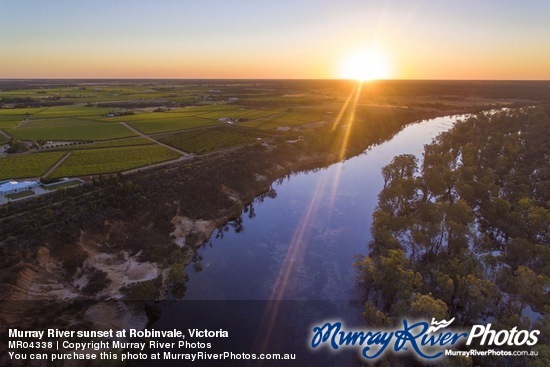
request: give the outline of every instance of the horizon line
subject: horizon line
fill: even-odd
[[[550,79],[461,79],[412,78],[408,79],[403,78],[379,79],[361,81],[353,79],[335,78],[167,78],[147,77],[143,78],[137,77],[96,77],[92,78],[80,77],[47,77],[43,78],[39,77],[33,78],[6,78],[0,77],[0,81],[51,81],[55,80],[64,81],[83,81],[106,80],[125,80],[129,81],[144,80],[171,81],[175,80],[182,81],[330,81],[351,82],[364,83],[364,84],[380,82],[401,81],[423,81],[468,82],[550,82]]]

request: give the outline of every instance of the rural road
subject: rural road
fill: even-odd
[[[42,177],[47,177],[58,167],[73,153],[69,151],[50,168]]]
[[[140,136],[150,140],[158,145],[160,145],[167,148],[172,150],[187,158],[193,157],[191,156],[193,155],[183,151],[163,143],[158,141],[136,129],[131,126],[125,122],[120,122],[118,123],[122,125]]]
[[[2,130],[0,128],[0,135],[2,135],[6,137],[6,138],[11,140],[12,138],[12,136],[11,136]]]

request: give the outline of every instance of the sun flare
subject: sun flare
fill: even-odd
[[[341,70],[341,77],[345,79],[352,79],[360,81],[368,81],[380,79],[386,79],[390,77],[390,69],[388,60],[384,53],[375,49],[364,50],[356,51],[350,54],[343,60]]]

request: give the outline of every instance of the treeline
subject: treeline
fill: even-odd
[[[516,357],[493,360],[488,358],[448,359],[446,365],[485,366],[524,366],[547,366],[550,360],[550,306],[548,290],[550,283],[550,148],[550,105],[504,110],[497,113],[481,113],[455,125],[451,131],[440,135],[432,144],[425,147],[422,165],[411,155],[397,156],[382,172],[385,184],[373,217],[371,254],[356,263],[365,293],[364,316],[369,325],[394,326],[404,317],[442,320],[456,317],[455,327],[491,322],[494,329],[540,329],[539,344],[532,348],[539,352],[539,357]],[[391,357],[383,362],[393,365],[410,365],[418,362]]]
[[[4,107],[6,104],[11,105],[15,108],[25,108],[48,107],[70,105],[74,103],[70,101],[63,100],[59,97],[53,97],[41,98],[37,99],[30,97],[2,97],[0,100],[0,108]]]
[[[185,105],[179,102],[168,100],[158,100],[150,99],[148,100],[138,100],[120,101],[89,103],[90,106],[110,108],[122,108],[131,109],[142,108],[165,107],[169,108],[174,107],[179,107]]]
[[[373,96],[377,98],[404,97],[438,96],[444,99],[449,96],[469,98],[508,99],[550,101],[550,84],[546,81],[466,81],[392,80],[376,82],[371,88],[364,88],[363,97],[367,98]]]

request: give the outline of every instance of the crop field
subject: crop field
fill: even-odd
[[[186,110],[193,111],[201,113],[208,112],[226,110],[232,110],[238,108],[237,106],[233,105],[225,105],[211,104],[213,105],[193,106],[187,107]]]
[[[155,143],[149,139],[141,137],[134,138],[128,138],[111,140],[91,143],[87,143],[78,145],[72,145],[68,147],[63,147],[57,149],[61,150],[78,150],[93,149],[106,148],[119,147],[136,146],[151,145]]]
[[[28,114],[34,114],[39,112],[45,109],[45,108],[40,107],[38,108],[26,108],[18,109],[20,108],[8,109],[0,109],[0,116],[18,116]]]
[[[189,105],[194,103],[195,101],[194,97],[189,97],[183,96],[181,97],[170,97],[169,100],[185,105]]]
[[[8,110],[4,109],[0,109],[0,129],[11,128],[15,126],[24,120],[28,113],[35,113],[44,109],[39,108],[37,109],[12,109]]]
[[[0,157],[0,180],[5,179],[9,179],[33,177],[38,177],[44,174],[66,153],[62,152],[48,152],[46,153],[41,153],[31,154],[12,156]]]
[[[251,132],[229,127],[214,128],[181,132],[173,134],[161,136],[158,140],[166,144],[191,153],[203,153],[219,149],[253,142],[257,140],[257,136]]]
[[[6,128],[5,132],[21,140],[103,140],[135,136],[134,132],[119,124],[102,122],[94,120],[67,117],[63,118],[32,120],[16,128]]]
[[[284,114],[253,121],[239,123],[239,125],[256,128],[265,129],[273,129],[284,126],[293,127],[315,122],[333,120],[332,116],[320,114],[311,114],[299,112],[290,112]]]
[[[0,115],[0,129],[13,128],[23,120],[24,116],[4,116]]]
[[[47,119],[69,117],[88,117],[92,116],[95,117],[100,117],[107,114],[111,109],[107,108],[88,107],[72,106],[60,106],[58,107],[51,107],[42,109],[39,111],[32,113],[31,119]]]
[[[293,127],[324,120],[331,121],[347,96],[348,88],[341,89],[347,93],[342,94],[338,86],[328,88],[316,81],[300,83],[261,81],[135,81],[121,80],[103,81],[85,80],[68,82],[52,80],[46,81],[0,81],[0,130],[26,144],[15,146],[20,150],[29,149],[24,156],[28,164],[9,155],[3,159],[2,175],[9,178],[42,176],[64,153],[72,152],[52,174],[57,177],[113,173],[178,157],[177,153],[155,143],[146,137],[139,136],[133,129],[169,145],[193,153],[202,153],[252,143],[259,137],[271,137],[275,128],[283,126]],[[230,125],[218,120],[222,118],[241,119],[236,124]],[[35,141],[52,141],[38,149],[31,144]],[[9,144],[9,137],[0,134],[0,144]],[[38,167],[30,170],[25,167],[34,165]],[[9,161],[12,168],[6,168]]]
[[[221,123],[215,120],[193,117],[176,117],[174,118],[168,118],[152,120],[148,120],[131,122],[130,125],[140,131],[147,134],[173,131],[217,125]]]
[[[110,173],[118,172],[179,158],[179,154],[167,148],[157,145],[145,145],[143,146],[138,146],[115,148],[106,148],[98,149],[78,150],[73,152],[49,177],[68,177]]]
[[[218,119],[226,117],[231,118],[237,118],[250,120],[275,115],[282,112],[275,110],[259,110],[240,108],[233,108],[235,109],[222,110],[203,113],[197,116],[204,118]]]
[[[102,117],[100,120],[108,122],[120,121],[127,122],[146,121],[163,119],[167,119],[181,117],[193,117],[198,115],[198,112],[185,109],[178,109],[165,112],[147,112],[137,113],[133,115],[118,116],[110,117]]]

